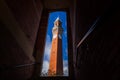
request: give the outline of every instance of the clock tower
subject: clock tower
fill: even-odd
[[[52,30],[53,37],[52,38],[52,44],[50,56],[50,61],[48,73],[49,76],[58,75],[63,75],[63,64],[62,49],[62,34],[63,32],[62,23],[59,18],[59,17],[55,20],[54,25],[54,26]]]

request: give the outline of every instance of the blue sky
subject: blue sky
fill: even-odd
[[[56,11],[58,12],[52,12],[49,14],[48,25],[47,33],[46,38],[45,48],[44,53],[44,57],[43,64],[42,73],[46,73],[47,72],[49,67],[50,54],[52,39],[52,29],[54,25],[54,22],[58,16],[62,22],[62,27],[64,31],[63,30],[62,39],[62,49],[63,57],[63,61],[64,75],[68,76],[66,75],[68,75],[68,51],[67,47],[68,49],[67,42],[67,24],[66,19],[67,21],[66,16],[66,12],[62,12],[58,11],[60,12]]]

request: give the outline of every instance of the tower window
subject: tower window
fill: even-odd
[[[67,35],[67,25],[66,12],[60,11],[55,11],[57,12],[53,12],[49,13],[48,25],[46,37],[46,42],[45,44],[44,55],[42,69],[41,76],[68,76],[68,50]],[[57,56],[55,57],[51,59],[51,56]],[[53,50],[54,54],[55,55],[51,55]],[[57,62],[59,62],[62,61],[61,65]],[[50,71],[53,71],[52,75],[51,73],[50,75]],[[56,65],[56,69],[54,66],[52,65]],[[50,62],[55,61],[52,63]],[[62,56],[60,55],[61,53],[62,55]],[[58,67],[61,66],[62,66],[63,67]],[[53,40],[53,44],[52,42]],[[56,29],[53,29],[54,28]],[[54,37],[56,38],[53,38]],[[56,51],[57,50],[59,51]],[[63,58],[60,58],[61,57]],[[53,66],[50,66],[51,65]],[[51,70],[52,69],[54,70]]]

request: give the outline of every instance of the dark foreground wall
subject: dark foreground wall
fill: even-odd
[[[30,78],[32,75],[34,70],[34,66],[33,66],[35,62],[33,55],[33,51],[36,38],[38,29],[41,16],[42,11],[42,7],[41,2],[40,0],[1,0],[0,3],[0,79],[9,79],[7,80],[13,79],[17,80],[21,79],[22,80]]]
[[[77,74],[76,79],[79,80],[119,80],[120,78],[120,44],[120,12],[119,7],[120,7],[118,3],[112,3],[109,7],[101,17],[97,24],[96,23],[96,28],[94,30],[83,42],[78,48],[78,53],[77,57],[76,70]],[[102,3],[101,4],[102,6]]]

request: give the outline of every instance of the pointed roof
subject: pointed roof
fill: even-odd
[[[60,21],[60,20],[59,16],[58,16],[55,21],[56,23],[56,21]]]

